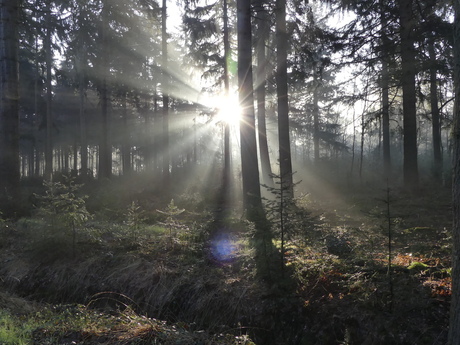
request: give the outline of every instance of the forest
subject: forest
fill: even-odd
[[[372,344],[460,345],[460,1],[438,0],[10,0],[0,0],[0,341],[4,345],[253,344],[301,345]]]

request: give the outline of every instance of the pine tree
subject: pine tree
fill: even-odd
[[[18,205],[20,194],[20,172],[19,149],[19,95],[18,60],[19,40],[18,33],[19,1],[13,0],[2,0],[0,7],[0,207],[5,210],[5,215],[12,215]]]

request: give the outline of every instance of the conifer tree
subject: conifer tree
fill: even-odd
[[[19,40],[18,33],[19,1],[13,0],[2,0],[0,4],[0,207],[4,208],[9,207],[9,211],[14,211],[15,205],[19,200],[20,192],[20,172],[19,149],[19,95],[18,60]]]
[[[252,60],[252,39],[251,16],[251,9],[250,2],[245,0],[238,0],[237,5],[238,39],[238,71],[239,101],[242,114],[240,122],[241,152],[242,178],[243,180],[243,195],[244,209],[249,210],[259,208],[261,204],[260,183],[259,177],[257,147],[256,140],[253,83]]]
[[[282,190],[286,192],[288,197],[293,197],[292,166],[291,157],[290,138],[289,115],[288,92],[287,63],[287,49],[288,39],[286,25],[286,0],[276,0],[276,29],[277,63],[276,75],[277,91],[278,115],[279,160],[280,166],[280,173],[283,183]]]
[[[448,345],[460,345],[460,0],[454,0],[454,7],[455,12],[454,29],[454,94],[455,98],[454,111],[454,119],[452,135],[453,139],[453,151],[452,155],[453,173],[453,183],[452,187],[453,205],[453,230],[452,234],[453,240],[452,265],[452,295],[450,311],[450,316],[448,340]]]

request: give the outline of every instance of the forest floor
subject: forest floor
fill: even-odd
[[[302,194],[297,201],[301,219],[286,241],[285,270],[281,276],[273,272],[273,279],[261,280],[257,272],[257,261],[251,243],[255,225],[236,217],[226,220],[225,231],[219,232],[218,238],[209,239],[213,213],[195,196],[184,196],[174,204],[160,205],[152,194],[144,193],[137,201],[117,209],[107,195],[104,206],[90,211],[95,215],[76,230],[76,237],[56,219],[36,215],[0,224],[0,344],[252,344],[444,344],[447,334],[450,297],[450,235],[451,219],[450,190],[441,188],[427,188],[415,194],[366,186],[342,189],[322,186],[317,190],[307,184],[308,194]],[[90,207],[101,202],[90,198]]]

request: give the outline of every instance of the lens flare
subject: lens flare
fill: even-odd
[[[214,259],[222,263],[231,261],[236,258],[237,253],[238,249],[237,247],[236,240],[233,236],[227,233],[220,233],[215,236],[211,242],[211,253]]]

